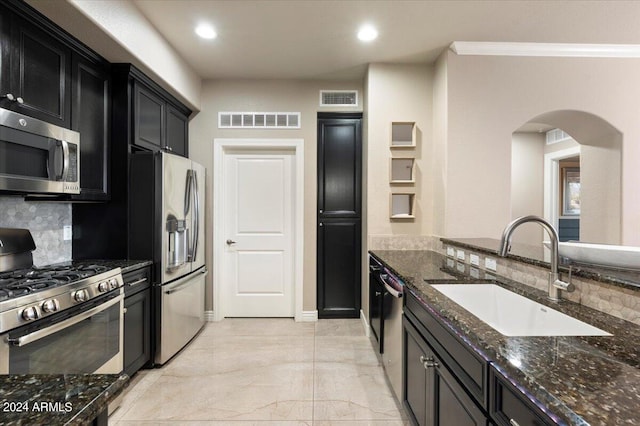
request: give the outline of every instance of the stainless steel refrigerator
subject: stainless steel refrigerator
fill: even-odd
[[[129,256],[135,259],[154,259],[154,295],[152,336],[155,364],[164,364],[190,341],[204,325],[205,261],[204,216],[205,201],[204,194],[206,169],[192,160],[172,154],[161,152],[156,153],[142,152],[131,155],[130,206],[130,239]]]

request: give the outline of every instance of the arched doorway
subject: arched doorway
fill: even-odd
[[[523,209],[529,208],[533,214],[541,214],[558,228],[562,220],[579,217],[579,240],[587,242],[617,244],[621,243],[621,195],[622,133],[601,117],[583,111],[559,110],[537,115],[515,131],[512,138],[512,215],[516,217],[522,214]],[[580,204],[579,215],[567,213],[568,174],[561,169],[561,160],[573,160],[575,166],[576,156],[579,162]],[[574,141],[559,149],[546,144],[545,133],[553,129],[561,129]],[[531,240],[539,239],[537,235],[532,235]]]

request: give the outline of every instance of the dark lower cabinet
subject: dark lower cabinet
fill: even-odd
[[[506,426],[514,426],[512,425],[527,426],[551,425],[556,424],[546,417],[546,415],[507,380],[492,366],[490,376],[491,384],[490,413],[491,417],[497,425]]]
[[[124,317],[124,372],[131,376],[146,364],[150,362],[151,352],[151,290],[150,283],[151,271],[149,266],[123,275],[125,284]]]
[[[521,426],[548,425],[555,424],[546,414],[507,379],[487,360],[478,356],[458,335],[454,333],[423,305],[411,291],[405,291],[403,322],[403,404],[412,423],[421,426],[448,425],[454,426],[477,425]]]
[[[405,396],[404,405],[413,423],[422,426],[444,425],[457,426],[466,426],[487,425],[487,418],[483,412],[469,396],[425,340],[411,323],[405,318],[403,322],[405,347],[404,357],[405,373]]]
[[[327,219],[319,222],[317,239],[318,249],[318,266],[317,275],[319,283],[317,297],[319,318],[358,318],[360,314],[361,298],[361,271],[360,267],[361,225],[360,219]]]

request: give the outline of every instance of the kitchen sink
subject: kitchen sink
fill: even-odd
[[[493,328],[505,336],[611,336],[611,334],[572,317],[494,284],[440,284],[431,286],[443,294]]]

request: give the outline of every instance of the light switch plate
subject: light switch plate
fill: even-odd
[[[479,266],[480,265],[479,256],[475,254],[470,254],[470,264],[475,266]]]
[[[496,271],[497,269],[497,264],[495,259],[489,258],[485,258],[485,268],[492,271]]]
[[[462,250],[457,250],[456,255],[457,259],[460,260],[464,261],[465,259],[465,252]]]
[[[64,226],[63,227],[63,239],[64,241],[68,241],[72,239],[72,226],[68,225]]]
[[[447,247],[446,250],[447,256],[454,257],[455,253],[453,247]]]

